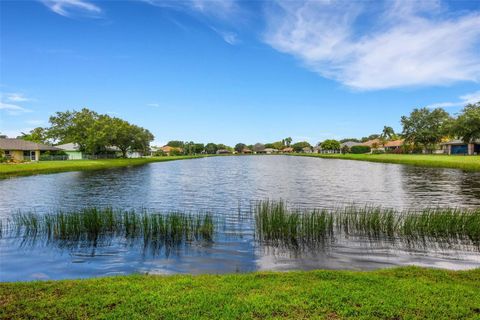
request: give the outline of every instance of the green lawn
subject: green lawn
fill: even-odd
[[[459,272],[411,267],[405,267],[368,272],[322,271],[275,273],[257,273],[195,276],[187,275],[163,276],[134,275],[82,280],[12,283],[0,283],[0,318],[5,319],[185,319],[480,319],[480,269]]]
[[[300,156],[305,156],[325,158],[366,161],[388,163],[405,164],[418,166],[431,167],[453,168],[474,171],[480,171],[480,156],[441,155],[394,154],[294,154]]]
[[[169,156],[167,157],[156,157],[132,159],[115,159],[93,160],[80,160],[58,161],[45,161],[16,164],[0,164],[0,179],[16,176],[21,176],[37,174],[53,173],[69,171],[78,171],[104,169],[140,165],[153,162],[157,162],[177,160],[197,158],[203,157],[205,156]]]

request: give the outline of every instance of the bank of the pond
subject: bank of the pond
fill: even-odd
[[[140,165],[148,163],[199,158],[205,157],[208,155],[196,155],[194,156],[177,156],[155,157],[131,159],[112,159],[90,160],[79,160],[57,161],[44,161],[15,164],[0,164],[0,179],[18,176],[23,176],[39,174],[44,174],[71,171],[80,171],[104,169],[133,166]]]
[[[136,275],[89,279],[39,282],[0,283],[0,319],[80,318],[85,319],[113,318],[120,319],[315,319],[472,319],[480,317],[480,269],[465,271],[452,271],[406,267],[368,272],[334,271],[311,271],[305,272],[232,274],[226,275],[182,275],[166,276]]]
[[[303,156],[335,159],[354,160],[387,163],[412,165],[426,167],[434,167],[460,169],[471,171],[480,171],[480,156],[445,155],[395,154],[292,154],[296,156]]]

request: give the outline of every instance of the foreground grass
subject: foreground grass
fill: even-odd
[[[203,275],[199,276],[183,275],[168,276],[134,275],[92,279],[0,284],[0,319],[40,319],[44,318],[81,319],[245,319],[357,319],[478,319],[480,315],[480,269],[459,272],[411,267],[404,267],[370,272],[322,271],[276,273],[257,273],[222,275]]]
[[[113,159],[91,160],[79,160],[57,161],[45,161],[17,164],[0,164],[0,179],[9,177],[63,172],[70,171],[80,171],[104,169],[122,167],[141,165],[146,163],[190,159],[205,157],[205,155],[199,155],[197,156],[178,156],[156,157],[132,159]]]
[[[426,167],[435,167],[461,169],[471,171],[480,171],[480,156],[441,155],[428,155],[406,154],[294,154],[298,156],[304,156],[324,158],[365,161],[386,163],[405,164]]]

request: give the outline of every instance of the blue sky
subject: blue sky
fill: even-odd
[[[480,100],[480,1],[310,1],[163,1],[159,0],[111,1],[74,0],[14,1],[0,0],[0,132],[12,136],[39,126],[48,126],[48,117],[56,111],[86,107],[120,117],[149,129],[156,136],[156,145],[174,139],[231,144],[277,141],[290,135],[295,141],[306,140],[313,143],[329,138],[360,137],[380,132],[384,125],[390,125],[400,132],[400,116],[407,114],[415,107],[442,106],[454,115],[463,104]]]

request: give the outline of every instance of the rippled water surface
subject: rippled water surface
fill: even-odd
[[[253,222],[249,217],[252,201],[266,199],[277,200],[281,199],[296,207],[310,208],[354,205],[373,205],[400,209],[430,207],[480,207],[480,173],[466,172],[451,169],[423,168],[391,164],[284,156],[244,156],[240,157],[219,157],[148,164],[144,166],[85,172],[71,172],[0,180],[0,218],[6,219],[17,211],[34,211],[40,214],[60,209],[67,210],[89,206],[106,206],[125,209],[130,208],[158,211],[180,210],[193,212],[208,211],[223,219],[226,227],[218,232],[212,244],[200,244],[180,247],[168,254],[161,252],[153,254],[119,240],[97,245],[68,249],[43,244],[25,245],[13,237],[1,237],[0,242],[0,281],[73,278],[138,272],[161,273],[212,273],[323,268],[340,269],[371,269],[389,266],[411,264],[459,269],[472,268],[480,265],[480,254],[471,248],[441,249],[431,247],[407,248],[387,242],[373,244],[365,239],[339,239],[324,248],[303,252],[263,246],[256,243],[253,234]]]

